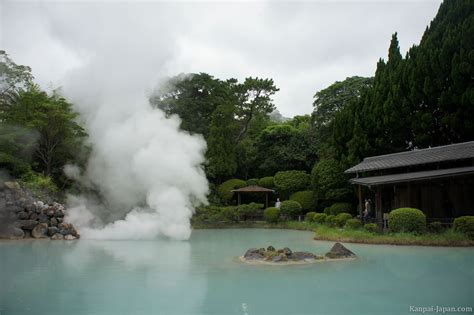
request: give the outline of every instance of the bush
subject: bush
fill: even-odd
[[[326,225],[331,226],[331,227],[336,226],[336,216],[332,215],[329,215],[327,216],[325,221]]]
[[[274,182],[275,186],[282,195],[288,196],[294,192],[301,191],[307,189],[310,184],[310,175],[303,171],[291,170],[293,171],[285,171],[277,172],[274,177]]]
[[[344,227],[347,221],[353,217],[348,213],[341,213],[336,216],[336,225],[339,227]]]
[[[369,232],[374,233],[378,233],[380,230],[377,224],[375,223],[368,223],[364,225],[364,229]]]
[[[317,212],[314,212],[310,211],[312,212],[307,212],[305,216],[305,221],[312,222],[314,222],[314,217],[316,213]]]
[[[333,159],[323,159],[314,165],[311,175],[312,188],[316,191],[320,200],[350,200],[353,190],[348,181],[348,175],[343,173],[345,168],[343,164]]]
[[[325,215],[330,215],[331,214],[330,209],[330,207],[326,207],[325,209],[324,207],[323,213],[327,214]]]
[[[322,224],[326,222],[327,215],[324,213],[316,213],[313,218],[313,221],[319,224]]]
[[[307,191],[301,191],[293,193],[290,197],[290,200],[297,201],[301,206],[303,210],[307,211],[315,208],[316,206],[316,201],[314,192],[310,190],[305,190]]]
[[[390,211],[388,223],[390,231],[395,232],[404,232],[423,233],[426,229],[426,216],[421,210],[413,208],[401,208]]]
[[[230,179],[218,186],[218,193],[220,197],[223,201],[228,202],[232,200],[234,194],[232,190],[244,187],[248,186],[247,185],[246,181],[245,181],[238,179]]]
[[[254,185],[258,185],[258,181],[260,181],[256,178],[252,178],[247,180],[247,185],[249,186]]]
[[[59,191],[58,187],[56,186],[51,177],[45,176],[41,174],[30,171],[21,177],[20,184],[31,190],[35,193],[41,195],[44,193],[48,194],[51,193],[55,193]]]
[[[220,212],[221,215],[228,221],[237,222],[237,218],[238,214],[237,209],[238,208],[231,206],[227,207],[221,207]]]
[[[455,219],[453,223],[453,229],[456,231],[461,232],[467,235],[469,238],[474,239],[474,216],[463,216]]]
[[[251,202],[253,203],[248,204],[244,204],[237,206],[236,205],[237,213],[237,214],[242,216],[245,215],[254,215],[259,213],[262,208],[263,210],[264,206],[263,204],[255,203]]]
[[[267,176],[269,177],[264,177],[260,179],[259,178],[258,184],[259,186],[271,189],[275,187],[274,181],[274,177],[272,176]]]
[[[267,222],[272,223],[276,223],[279,221],[280,215],[280,211],[278,208],[274,207],[270,207],[264,210],[264,218]]]
[[[344,227],[347,229],[351,229],[355,230],[356,229],[360,229],[362,226],[362,222],[358,219],[352,218],[347,220]]]
[[[349,203],[334,203],[330,208],[329,210],[330,214],[335,215],[335,216],[341,213],[352,213],[352,205]]]
[[[428,230],[433,233],[439,233],[443,230],[443,226],[441,222],[437,221],[435,221],[428,224]]]
[[[281,205],[280,209],[282,214],[289,216],[293,216],[300,215],[302,211],[302,207],[301,206],[298,202],[290,200],[286,200],[281,203]]]

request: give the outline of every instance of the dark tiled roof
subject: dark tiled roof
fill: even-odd
[[[255,185],[251,185],[249,186],[233,190],[231,191],[234,192],[274,192],[274,190],[265,188],[260,186]]]
[[[418,181],[432,179],[451,177],[460,176],[470,174],[474,174],[474,166],[466,167],[427,171],[407,173],[389,175],[379,176],[360,178],[356,178],[349,180],[354,184],[362,185],[367,186],[389,184],[405,182]]]
[[[391,154],[377,156],[365,158],[362,162],[345,171],[345,173],[352,173],[378,170],[402,167],[440,162],[465,159],[474,158],[474,141],[430,148]]]

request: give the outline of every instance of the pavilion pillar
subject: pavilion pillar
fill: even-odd
[[[265,208],[268,208],[268,193],[265,193],[265,198],[266,196],[265,201]]]
[[[382,195],[380,186],[377,186],[376,191],[376,219],[379,226],[383,227],[383,218],[382,199]]]
[[[358,185],[358,191],[359,207],[359,213],[361,220],[363,216],[362,215],[363,210],[362,209],[363,205],[362,196],[362,186],[360,185]]]
[[[241,196],[239,191],[238,193],[238,205],[242,204],[241,203]]]

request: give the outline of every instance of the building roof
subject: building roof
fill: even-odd
[[[365,158],[362,162],[346,170],[345,173],[353,173],[378,170],[425,164],[440,162],[474,158],[474,141],[430,148],[391,154],[369,157]]]
[[[265,188],[260,186],[255,185],[251,185],[249,186],[237,189],[232,190],[232,192],[274,192],[274,190]]]
[[[406,173],[389,175],[379,176],[360,178],[355,178],[350,180],[351,183],[366,186],[373,186],[406,182],[418,181],[451,177],[461,176],[463,175],[474,174],[474,166],[468,166],[470,167],[453,168],[449,169],[445,169],[426,171]]]

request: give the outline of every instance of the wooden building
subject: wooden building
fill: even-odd
[[[400,207],[412,207],[420,209],[426,214],[429,221],[437,221],[450,222],[453,218],[464,215],[474,215],[474,141],[462,143],[365,158],[362,162],[345,171],[345,173],[356,174],[356,178],[351,179],[351,183],[358,186],[358,192],[360,208],[364,209],[364,198],[373,198],[375,209],[375,217],[380,224],[383,220],[383,214]]]

